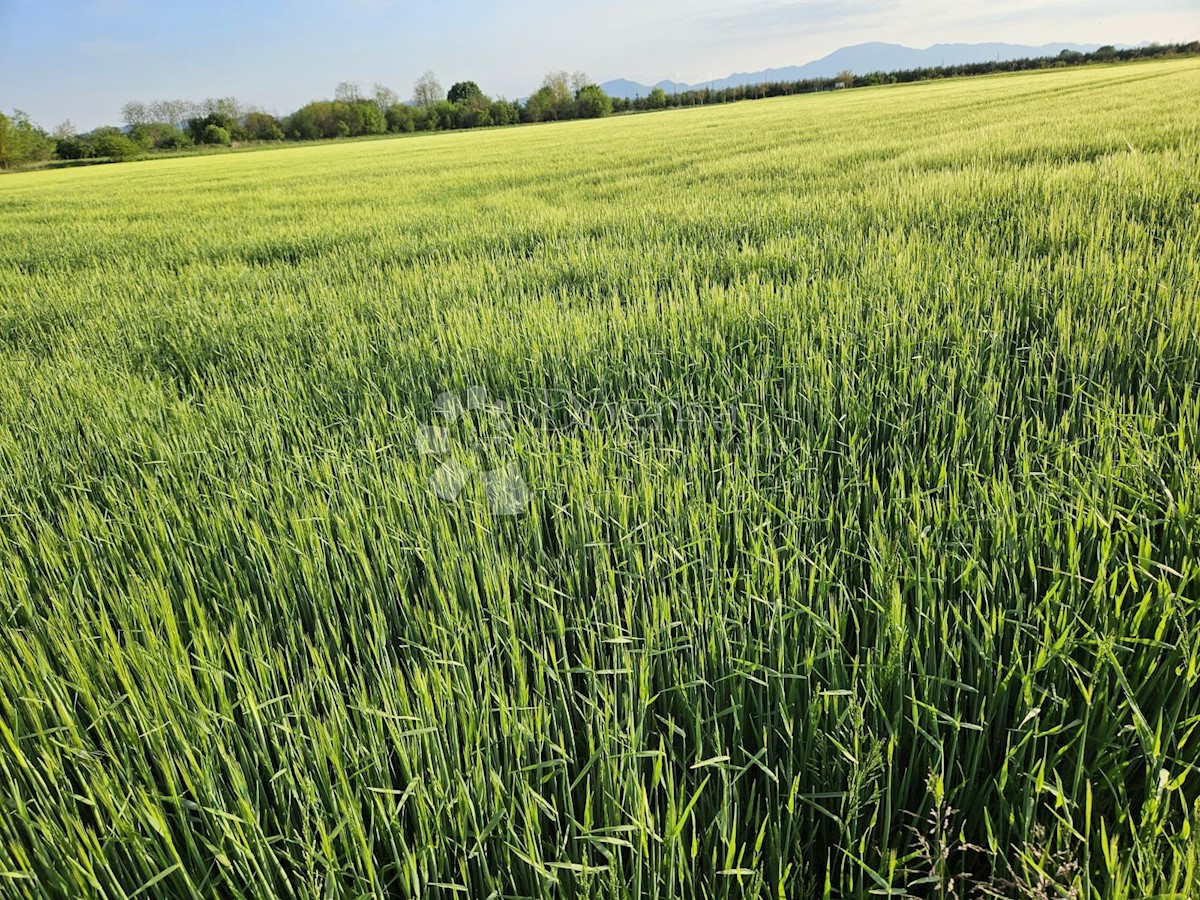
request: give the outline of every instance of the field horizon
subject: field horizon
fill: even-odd
[[[141,162],[295,149],[308,147],[423,138],[454,135],[467,136],[479,133],[503,131],[514,128],[559,127],[581,123],[577,118],[558,121],[524,122],[425,132],[368,134],[336,138],[325,137],[298,141],[235,141],[232,146],[195,146],[177,151],[156,151],[127,160],[86,159],[70,160],[51,160],[19,168],[0,171],[3,176]],[[1061,70],[1049,69],[1002,71],[968,75],[955,75],[935,79],[856,86],[853,92],[902,89],[923,85],[951,83],[966,80],[1014,77],[1034,77],[1044,74],[1062,74]],[[725,107],[732,103],[714,103],[652,110],[627,110],[613,114],[611,118],[620,119],[663,113],[674,113]],[[1159,63],[1161,59],[1151,57],[1126,60],[1088,62],[1086,69],[1108,69]],[[779,102],[809,96],[827,95],[844,96],[829,90],[767,97],[738,102]],[[1182,62],[1195,57],[1181,56],[1169,62]]]
[[[0,179],[0,842],[0,895],[18,897],[1077,897],[1200,897],[1200,110],[1200,58],[912,83],[583,121],[337,142],[11,174]]]

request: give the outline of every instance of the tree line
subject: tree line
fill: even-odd
[[[1055,56],[984,62],[862,74],[844,71],[833,77],[771,82],[717,89],[693,87],[683,92],[668,93],[657,87],[645,97],[613,100],[613,112],[617,113],[732,102],[829,90],[1002,73],[1051,69],[1098,63],[1126,62],[1135,60],[1200,55],[1200,40],[1186,43],[1157,44],[1119,50],[1112,46],[1105,46],[1088,53],[1066,50]]]
[[[581,72],[556,71],[547,75],[538,90],[524,102],[489,98],[474,81],[457,82],[446,92],[435,74],[427,71],[414,85],[411,99],[406,103],[388,87],[376,83],[369,95],[349,81],[338,84],[332,100],[316,100],[282,117],[243,104],[233,97],[210,99],[198,103],[182,100],[130,101],[122,107],[123,126],[104,126],[79,135],[68,120],[47,135],[18,110],[10,117],[0,116],[0,169],[49,160],[122,160],[156,152],[173,152],[191,148],[230,146],[236,143],[298,141],[449,130],[607,116],[613,112],[613,100]]]
[[[546,76],[538,90],[523,102],[489,98],[474,81],[459,81],[445,92],[435,73],[427,72],[417,80],[407,103],[385,85],[376,84],[368,94],[349,81],[338,84],[332,100],[316,100],[283,117],[242,104],[232,96],[195,103],[183,100],[131,101],[122,108],[123,127],[107,126],[79,135],[68,120],[47,134],[18,109],[10,117],[0,113],[0,169],[53,160],[121,160],[156,152],[176,152],[191,148],[229,146],[235,143],[298,141],[450,130],[608,116],[612,114],[722,103],[818,91],[1080,65],[1200,54],[1200,41],[1180,44],[1156,45],[1119,50],[1109,45],[1090,53],[1064,51],[1058,56],[932,67],[860,75],[847,71],[834,77],[764,83],[719,89],[695,88],[673,93],[654,87],[646,97],[611,98],[582,72],[555,71]]]

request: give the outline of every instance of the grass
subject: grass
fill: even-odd
[[[871,895],[1126,898],[1200,896],[1200,228],[1200,61],[1186,60],[825,94],[595,122],[11,175],[0,184],[0,894],[16,897],[854,897]],[[530,493],[518,516],[498,515],[478,476],[450,503],[428,484],[449,457],[485,470],[514,463]],[[479,385],[508,408],[508,433],[487,409],[449,417],[437,397]],[[428,424],[442,424],[450,455],[421,453]]]

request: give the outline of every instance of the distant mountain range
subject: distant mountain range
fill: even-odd
[[[655,86],[669,93],[708,88],[718,89],[770,82],[792,81],[832,77],[845,70],[860,74],[881,71],[896,71],[944,65],[953,65],[1058,55],[1063,50],[1091,52],[1101,45],[1087,44],[1057,43],[1034,46],[999,43],[937,44],[925,49],[917,49],[895,44],[873,42],[842,48],[818,60],[797,66],[766,69],[758,72],[736,73],[722,79],[690,85],[682,82],[661,81],[656,85],[645,85],[625,79],[615,79],[600,85],[611,96],[630,99],[647,96]]]

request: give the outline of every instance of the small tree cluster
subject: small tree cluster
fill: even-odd
[[[613,100],[598,86],[590,82],[586,74],[579,72],[571,74],[561,70],[547,74],[540,88],[528,100],[523,111],[522,121],[534,122],[586,118],[596,118],[610,115],[613,110]]]
[[[387,131],[386,114],[375,101],[360,98],[353,100],[314,101],[301,108],[282,121],[280,128],[286,138],[294,140],[309,140],[381,134]]]
[[[15,109],[9,117],[0,112],[0,170],[42,161],[51,158],[55,148],[55,142],[48,135],[32,122],[26,113]]]

